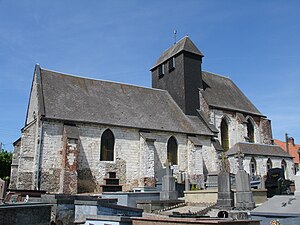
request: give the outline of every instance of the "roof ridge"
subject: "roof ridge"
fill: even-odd
[[[185,39],[186,41],[188,37],[188,39],[190,39],[188,35],[184,35],[182,38],[177,41],[174,45],[175,45],[181,41]]]
[[[244,142],[239,142],[236,144],[246,144],[253,145],[268,146],[272,146],[279,147],[281,146],[269,144],[258,143]]]
[[[150,70],[152,70],[172,57],[183,51],[192,53],[193,54],[198,55],[203,57],[204,56],[203,54],[188,36],[184,36],[184,37],[174,44],[161,53],[158,59],[155,63],[151,68]]]
[[[85,76],[76,75],[72,74],[49,69],[40,67],[41,70],[52,72],[65,76],[68,76],[76,78],[84,79],[88,80],[104,82],[123,85],[134,87],[140,88],[144,89],[153,90],[164,92],[168,92],[165,90],[156,88],[148,87],[132,84],[125,83],[114,81],[107,80],[94,78],[85,77]]]
[[[232,80],[229,76],[223,75],[208,71],[202,70],[202,72],[208,73],[212,75],[218,76],[223,78],[228,79],[232,81]]]

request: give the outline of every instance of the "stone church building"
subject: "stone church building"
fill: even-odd
[[[152,77],[152,88],[148,88],[113,82],[84,78],[43,69],[39,65],[35,67],[25,125],[20,139],[14,143],[14,153],[11,174],[10,189],[44,190],[54,193],[74,193],[99,192],[107,177],[108,172],[115,172],[125,192],[137,187],[155,187],[157,180],[158,172],[164,168],[167,162],[172,164],[174,175],[179,183],[183,173],[188,175],[192,183],[205,182],[208,174],[219,170],[219,157],[221,152],[227,152],[231,172],[235,172],[237,167],[235,155],[240,151],[245,154],[244,163],[245,169],[250,175],[262,176],[266,174],[268,168],[285,166],[286,174],[289,179],[293,179],[293,167],[292,158],[280,148],[272,144],[271,122],[261,113],[229,78],[203,71],[201,68],[203,55],[187,36],[164,52],[151,69]]]

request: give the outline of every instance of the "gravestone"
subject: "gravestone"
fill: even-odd
[[[251,189],[250,183],[250,179],[249,175],[244,169],[243,163],[243,159],[244,155],[240,152],[238,152],[237,159],[238,157],[238,162],[239,164],[237,173],[235,177],[236,177],[236,208],[240,210],[248,209],[250,210],[254,208],[255,204],[253,200],[253,195]]]
[[[190,185],[188,173],[186,173],[184,174],[185,182],[185,191],[190,191]]]
[[[222,153],[221,158],[220,173],[219,171],[218,178],[218,194],[217,205],[219,208],[226,209],[231,209],[233,206],[233,194],[231,190],[230,174],[229,173],[226,169],[226,157],[224,153]]]
[[[160,200],[177,200],[178,198],[178,193],[175,188],[175,179],[173,176],[173,172],[171,168],[171,166],[167,161],[166,163],[166,175],[162,177],[162,190],[160,193]]]
[[[295,184],[295,190],[294,195],[298,197],[300,197],[300,172],[299,170],[295,176],[295,182],[294,180]]]
[[[5,181],[0,178],[0,202],[4,199],[5,189]]]

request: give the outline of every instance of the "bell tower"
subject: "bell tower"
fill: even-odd
[[[200,108],[199,95],[199,88],[202,88],[202,71],[201,67],[203,54],[198,49],[192,41],[186,36],[164,52],[162,54],[154,65],[150,70],[152,73],[152,88],[167,90],[178,105],[186,115],[197,115],[196,110]]]

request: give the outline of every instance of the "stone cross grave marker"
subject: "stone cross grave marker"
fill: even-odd
[[[239,151],[237,154],[236,158],[238,159],[238,170],[236,176],[236,208],[240,210],[250,209],[250,210],[254,208],[255,204],[253,200],[253,195],[251,190],[250,179],[249,175],[244,169],[243,163],[244,155]]]
[[[164,165],[166,166],[166,175],[162,177],[162,190],[160,193],[160,200],[177,200],[178,198],[178,193],[175,188],[175,179],[173,176],[173,171],[171,167],[171,163],[168,162],[168,159]]]
[[[220,162],[220,171],[218,175],[218,194],[217,205],[219,208],[226,209],[231,209],[233,206],[233,194],[231,190],[230,175],[228,171],[226,169],[226,156],[224,152],[223,151],[219,158]]]

